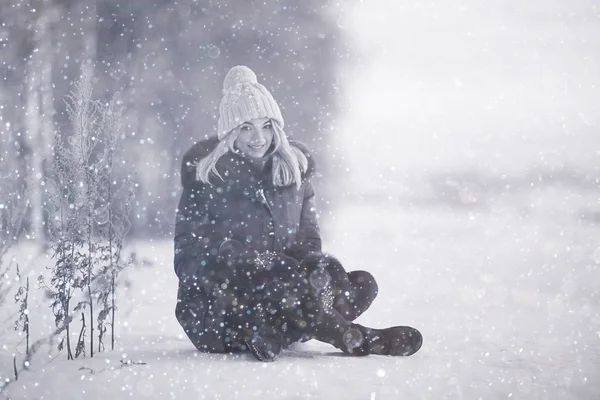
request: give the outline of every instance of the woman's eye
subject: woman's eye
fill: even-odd
[[[241,130],[246,131],[252,130],[251,129],[251,127],[246,125],[244,126],[243,127],[242,125]]]
[[[272,128],[272,124],[268,123],[270,124],[265,124],[263,127],[263,129],[270,129]]]

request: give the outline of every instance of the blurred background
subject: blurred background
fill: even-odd
[[[48,218],[42,186],[52,159],[53,143],[72,134],[64,102],[83,66],[93,67],[94,97],[104,102],[119,91],[126,107],[123,131],[127,162],[120,174],[135,173],[136,189],[131,236],[170,237],[179,193],[179,170],[182,153],[197,140],[214,134],[223,77],[231,66],[244,63],[254,69],[282,106],[289,135],[308,144],[316,153],[320,174],[317,184],[324,225],[341,200],[391,198],[402,204],[435,204],[455,208],[483,208],[501,194],[535,190],[557,184],[597,194],[600,174],[600,138],[598,130],[600,51],[600,12],[591,0],[510,0],[443,2],[374,0],[366,2],[300,1],[169,0],[137,2],[114,0],[11,0],[0,3],[0,172],[3,227],[8,225],[11,205],[26,198],[28,211],[22,229],[31,237],[44,236],[44,223]],[[572,212],[592,223],[600,223],[600,204],[581,199]]]
[[[329,2],[311,1],[162,0],[137,2],[117,0],[10,0],[0,2],[0,162],[2,227],[7,229],[13,223],[11,213],[24,198],[28,203],[22,227],[28,238],[42,238],[46,235],[44,226],[52,212],[45,207],[44,181],[52,164],[54,144],[73,134],[64,103],[85,65],[86,71],[93,70],[94,99],[107,102],[118,91],[125,106],[123,129],[126,164],[116,173],[120,176],[133,175],[136,185],[131,237],[168,237],[172,234],[175,209],[180,192],[179,173],[181,156],[194,142],[216,133],[217,111],[225,73],[235,64],[246,64],[258,73],[260,81],[273,92],[284,112],[288,134],[318,150],[329,141],[334,118],[338,113],[339,66],[354,59],[347,36],[336,24],[337,11]],[[320,170],[327,170],[327,160]]]
[[[352,168],[352,181],[380,186],[383,180],[409,175],[420,178],[425,174],[435,179],[430,183],[450,196],[448,185],[464,183],[464,190],[490,191],[496,185],[528,186],[531,182],[566,181],[570,184],[598,186],[600,139],[597,112],[600,108],[600,91],[598,79],[600,68],[600,13],[593,1],[490,1],[464,0],[459,2],[375,1],[358,3],[337,22],[351,35],[351,41],[362,58],[360,65],[341,68],[346,96],[340,97],[342,112],[336,141],[347,159],[363,160]],[[456,174],[455,179],[441,179]]]

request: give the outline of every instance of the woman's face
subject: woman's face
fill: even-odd
[[[273,140],[274,133],[272,123],[269,118],[258,118],[244,123],[236,128],[240,133],[234,143],[234,147],[243,154],[248,157],[259,159],[265,155],[270,147]]]

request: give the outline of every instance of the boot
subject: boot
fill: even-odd
[[[280,353],[283,346],[283,337],[272,327],[264,324],[260,329],[252,334],[249,339],[245,341],[246,346],[248,349],[259,361],[268,362],[274,361]]]
[[[417,330],[411,327],[403,326],[397,326],[384,329],[378,329],[368,328],[358,324],[352,324],[350,329],[344,335],[344,342],[346,345],[346,353],[356,356],[362,356],[370,354],[393,356],[409,356],[415,353],[421,348],[423,340],[421,333]]]

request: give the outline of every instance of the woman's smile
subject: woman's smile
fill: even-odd
[[[238,136],[235,142],[236,149],[248,157],[259,159],[265,156],[273,140],[273,134],[274,136],[272,121],[268,118],[258,118],[245,122],[238,127]]]
[[[266,143],[262,143],[264,144],[249,144],[248,146],[253,149],[259,150],[264,147]]]

